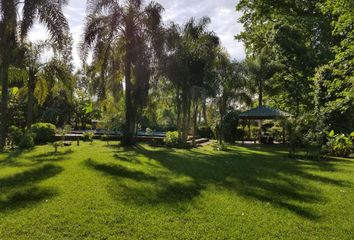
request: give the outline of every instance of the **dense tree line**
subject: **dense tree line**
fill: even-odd
[[[244,14],[239,20],[245,29],[235,38],[245,43],[247,58],[240,62],[231,59],[223,48],[217,35],[208,29],[211,20],[207,17],[196,19],[192,18],[182,25],[162,22],[163,5],[139,0],[88,0],[87,13],[80,50],[83,62],[81,68],[75,72],[72,60],[72,42],[67,21],[62,10],[68,1],[60,0],[36,0],[30,1],[0,0],[0,63],[1,101],[0,150],[4,150],[9,125],[29,129],[35,122],[50,122],[61,128],[69,124],[75,129],[89,129],[92,119],[101,120],[101,128],[123,131],[123,143],[127,145],[134,144],[136,131],[148,128],[163,131],[174,130],[178,132],[180,146],[186,147],[191,135],[193,144],[201,129],[209,129],[221,144],[236,128],[237,112],[250,106],[267,105],[289,112],[298,119],[303,119],[305,115],[319,122],[310,130],[318,133],[324,130],[348,133],[354,129],[354,3],[350,0],[273,1],[269,0],[240,1],[235,8]],[[44,42],[30,42],[26,35],[36,19],[49,30],[51,38]],[[49,60],[42,60],[45,52],[50,54]]]
[[[354,2],[350,0],[344,0],[278,1],[278,2],[267,0],[249,1],[243,0],[238,3],[237,8],[243,15],[240,20],[244,27],[244,31],[235,37],[244,42],[247,50],[247,60],[263,56],[264,50],[268,53],[263,57],[268,64],[273,62],[277,67],[272,75],[263,74],[263,78],[270,84],[264,87],[267,104],[286,110],[296,116],[306,113],[313,113],[320,122],[318,126],[324,129],[347,133],[353,130],[354,112],[354,72],[353,30],[354,18]],[[259,75],[257,79],[263,79]],[[270,66],[265,67],[270,70]]]

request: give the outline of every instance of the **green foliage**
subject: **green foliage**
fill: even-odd
[[[322,135],[323,129],[318,129],[318,120],[315,115],[311,114],[305,114],[299,117],[294,119],[294,118],[287,120],[283,120],[282,124],[285,128],[288,136],[289,146],[290,144],[289,154],[292,158],[296,156],[296,151],[300,148],[310,149],[311,148],[319,149],[323,141],[323,133]]]
[[[93,142],[94,133],[92,132],[84,132],[82,135],[82,140],[85,142]]]
[[[214,139],[215,138],[214,133],[211,128],[212,127],[206,126],[201,126],[203,127],[199,127],[197,131],[197,135],[202,138]]]
[[[165,137],[164,140],[165,144],[169,147],[177,147],[179,143],[179,133],[176,131],[172,131],[174,132],[168,131],[170,132],[167,132]]]
[[[214,150],[219,151],[227,151],[228,149],[226,145],[227,144],[217,144],[213,146]]]
[[[333,130],[331,132],[327,133],[326,134],[328,138],[328,142],[327,143],[323,148],[324,153],[328,154],[329,155],[341,157],[348,157],[353,151],[353,142],[350,137],[345,135],[346,134],[336,134],[336,136]]]
[[[223,119],[224,126],[222,127],[224,140],[228,143],[232,143],[231,144],[235,143],[236,139],[236,133],[239,120],[237,112],[232,111],[225,115],[224,120]]]
[[[25,131],[22,137],[20,142],[19,143],[19,148],[24,149],[28,149],[33,148],[35,144],[34,139],[34,135],[33,133],[29,131]]]
[[[24,134],[22,129],[12,125],[12,126],[9,127],[9,135],[10,145],[15,146],[19,146],[22,139],[23,135]]]
[[[35,136],[34,140],[36,144],[45,144],[52,141],[54,136],[55,136],[56,131],[56,127],[53,124],[49,123],[37,123],[32,125],[31,126],[31,131],[34,135]]]
[[[153,130],[149,128],[148,129],[147,127],[145,131],[147,135],[152,135],[153,134]]]

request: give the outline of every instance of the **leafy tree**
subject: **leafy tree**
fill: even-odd
[[[259,56],[265,48],[268,49],[267,58],[268,63],[273,61],[284,66],[283,68],[276,71],[272,84],[272,96],[268,97],[273,106],[274,105],[288,110],[296,115],[298,115],[313,108],[313,82],[311,79],[317,66],[327,62],[331,57],[330,47],[334,39],[331,35],[330,16],[322,13],[320,5],[323,1],[319,0],[301,1],[302,0],[286,1],[276,1],[268,0],[250,1],[242,0],[237,4],[237,9],[244,13],[240,20],[244,27],[244,31],[235,37],[243,41],[246,47],[248,57],[255,58]]]
[[[332,48],[334,55],[333,59],[326,64],[318,68],[315,77],[317,114],[321,120],[322,127],[328,130],[334,129],[336,132],[349,133],[354,129],[354,51],[353,47],[354,41],[354,32],[353,28],[354,22],[354,2],[349,0],[337,0],[333,1],[325,1],[322,5],[323,13],[332,15],[332,20],[333,34],[337,41]]]
[[[255,92],[257,92],[258,96],[258,106],[263,106],[263,101],[264,103],[263,97],[265,92],[270,94],[272,91],[274,80],[274,76],[277,71],[281,70],[282,66],[275,61],[270,58],[271,53],[265,48],[261,50],[260,54],[255,57],[248,57],[245,62],[245,68],[247,77],[254,87],[254,89],[250,88]]]
[[[144,7],[142,0],[127,0],[123,2],[115,0],[104,1],[92,0],[88,2],[88,15],[86,19],[85,31],[83,45],[84,52],[91,49],[94,50],[94,58],[100,63],[101,77],[101,83],[104,85],[107,70],[106,66],[111,66],[111,76],[115,76],[114,80],[124,75],[125,91],[125,127],[124,131],[123,144],[128,145],[135,143],[134,137],[138,112],[140,108],[145,105],[149,86],[149,80],[153,72],[152,65],[158,57],[162,48],[161,19],[162,6],[153,2]]]
[[[220,116],[218,135],[220,146],[225,138],[225,133],[236,127],[237,126],[227,126],[228,123],[224,121],[230,118],[226,116],[233,116],[233,105],[244,104],[242,103],[251,104],[251,95],[250,86],[248,80],[246,76],[246,68],[244,63],[240,63],[236,61],[231,62],[229,57],[227,53],[222,50],[220,50],[216,64],[217,71],[218,89],[217,98],[217,103],[219,110]]]
[[[28,32],[34,23],[35,19],[38,19],[41,23],[45,25],[51,35],[52,39],[60,46],[64,44],[63,40],[68,31],[68,24],[62,11],[62,5],[68,2],[64,0],[34,0],[22,2],[18,0],[0,0],[0,7],[0,77],[2,86],[1,99],[1,114],[0,137],[0,151],[3,151],[7,134],[9,118],[8,113],[8,97],[9,81],[8,77],[10,65],[13,65],[20,58],[19,53],[18,43],[26,38]],[[19,13],[22,7],[22,14]]]
[[[189,20],[183,27],[181,27],[173,23],[168,32],[168,49],[166,59],[166,67],[165,71],[167,77],[172,83],[176,92],[176,102],[177,124],[180,134],[180,141],[183,146],[186,146],[189,128],[193,125],[193,140],[195,140],[197,117],[199,110],[200,101],[203,95],[215,95],[215,62],[217,50],[219,43],[219,39],[214,33],[207,30],[207,27],[210,22],[210,18],[204,17],[198,23],[193,19]]]

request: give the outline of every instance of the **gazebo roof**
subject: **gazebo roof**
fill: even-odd
[[[267,106],[259,106],[259,107],[246,111],[240,114],[239,117],[242,119],[272,119],[286,117],[292,116],[291,115],[287,113],[280,110],[271,108]]]

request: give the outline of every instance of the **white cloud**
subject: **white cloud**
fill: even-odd
[[[234,40],[234,36],[242,30],[242,26],[237,21],[240,16],[240,14],[236,12],[235,7],[237,0],[164,0],[157,0],[165,9],[163,16],[165,22],[173,21],[179,24],[183,24],[192,17],[199,19],[204,16],[208,16],[211,18],[212,22],[210,26],[210,30],[214,31],[220,38],[223,45],[232,57],[240,60],[245,57],[245,53],[243,44]],[[69,21],[70,26],[74,41],[73,52],[74,63],[77,67],[80,66],[80,59],[78,51],[78,45],[82,37],[83,28],[86,8],[86,0],[71,0],[68,6],[65,7],[64,12]],[[35,25],[30,34],[30,39],[35,41],[45,39],[49,36],[44,28],[38,25]]]

